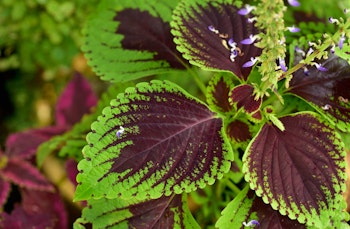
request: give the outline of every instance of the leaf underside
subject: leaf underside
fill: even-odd
[[[137,199],[158,198],[163,195],[169,196],[173,193],[191,192],[199,187],[203,188],[206,184],[211,184],[229,170],[232,159],[232,152],[222,133],[222,120],[218,118],[203,104],[188,94],[176,85],[167,81],[151,81],[151,83],[139,83],[136,88],[128,88],[124,94],[120,94],[116,100],[111,100],[111,107],[106,108],[96,122],[92,124],[92,132],[87,135],[88,144],[83,151],[85,159],[80,162],[78,167],[80,172],[77,178],[79,184],[76,193],[76,199],[80,200],[94,197],[98,198],[104,196],[111,198],[120,197],[125,198],[136,197]],[[118,139],[116,133],[122,125],[125,130]]]
[[[173,21],[171,22],[172,32],[175,38],[174,41],[178,46],[178,50],[182,53],[184,58],[189,60],[191,64],[195,65],[208,70],[227,71],[234,73],[238,78],[246,80],[252,68],[242,68],[243,63],[250,61],[251,57],[255,57],[261,55],[261,49],[257,48],[254,44],[250,45],[244,45],[239,43],[250,36],[258,33],[258,31],[254,26],[254,24],[247,21],[247,17],[239,15],[233,1],[225,0],[220,2],[192,0],[180,2],[174,12]],[[231,37],[236,43],[240,54],[235,59],[233,63],[230,58],[231,48],[227,43]],[[219,32],[215,33],[207,28],[211,26]]]
[[[325,72],[319,71],[315,68],[310,68],[308,77],[305,75],[302,70],[297,71],[294,75],[290,83],[289,91],[313,105],[319,111],[327,116],[336,124],[339,129],[343,130],[350,131],[350,67],[347,62],[339,58],[331,57],[322,64],[322,65],[329,70]]]
[[[261,198],[257,197],[253,191],[247,186],[237,195],[235,199],[228,204],[222,212],[222,216],[218,220],[215,227],[222,229],[241,229],[245,228],[243,222],[249,223],[252,220],[256,220],[259,224],[259,229],[288,229],[286,228],[301,229],[306,228],[305,225],[298,223],[298,221],[289,219],[287,216],[282,216],[279,212],[274,210],[269,206],[264,203]]]
[[[190,229],[199,228],[199,225],[197,224],[187,206],[187,199],[186,195],[174,195],[167,197],[163,197],[154,200],[142,201],[115,199],[106,199],[104,198],[96,200],[92,199],[88,201],[88,207],[83,210],[81,221],[85,223],[91,222],[94,228],[152,228],[156,229],[157,228],[161,229],[166,228],[186,228]]]
[[[177,1],[149,1],[135,0],[131,1],[127,0],[116,0],[102,5],[93,18],[89,20],[84,30],[85,43],[82,49],[94,70],[102,79],[117,82],[131,80],[150,75],[169,71],[173,68],[184,69],[184,65],[187,61],[181,60],[181,54],[176,50],[170,30],[169,22],[171,19],[172,10],[176,7]]]
[[[299,222],[311,225],[316,225],[320,219],[320,214],[325,218],[332,218],[340,212],[339,208],[342,201],[342,194],[344,186],[345,176],[344,150],[341,141],[331,128],[327,124],[320,121],[317,116],[311,113],[299,113],[299,114],[287,116],[280,118],[286,130],[281,132],[276,126],[266,123],[250,144],[243,158],[244,163],[243,168],[246,180],[250,183],[251,188],[255,190],[258,196],[262,196],[264,202],[270,203],[273,209],[279,210],[282,215],[286,214],[292,219],[298,219]]]

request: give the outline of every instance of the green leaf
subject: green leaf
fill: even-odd
[[[139,0],[115,0],[113,1],[106,1],[100,5],[99,9],[88,22],[83,32],[85,39],[84,45],[82,48],[89,62],[93,69],[102,79],[117,82],[131,80],[159,73],[171,71],[172,68],[184,69],[186,64],[181,58],[181,54],[177,52],[171,35],[169,22],[171,18],[172,11],[175,7],[178,1],[154,0],[147,1]]]
[[[101,198],[96,200],[92,199],[88,201],[88,207],[84,208],[82,214],[82,218],[78,219],[76,223],[84,224],[91,223],[93,227],[97,229],[110,228],[172,228],[195,229],[199,229],[199,226],[193,217],[187,205],[187,197],[184,193],[183,195],[174,195],[167,197],[161,197],[160,199],[141,201],[136,201],[135,199],[123,200],[118,198],[112,199]]]
[[[252,190],[251,191],[247,185],[236,197],[235,199],[228,204],[222,212],[222,216],[218,220],[215,227],[222,229],[239,229],[243,228],[243,222],[248,223],[254,220],[259,224],[258,229],[284,229],[288,228],[299,229],[306,228],[304,224],[300,224],[295,220],[290,220],[287,216],[283,216],[262,201],[261,198],[257,197]]]
[[[251,142],[246,151],[243,157],[243,171],[245,174],[245,178],[257,195],[262,197],[265,203],[270,203],[273,209],[279,210],[282,215],[288,215],[289,218],[296,219],[301,223],[307,223],[307,225],[321,228],[326,225],[337,225],[344,219],[343,210],[345,207],[342,195],[345,187],[345,153],[343,144],[335,130],[314,113],[308,112],[285,116],[279,119],[285,128],[284,132],[274,125],[266,123],[257,135]]]
[[[233,159],[231,147],[222,131],[222,120],[216,117],[205,105],[171,82],[165,81],[152,81],[148,83],[140,83],[134,88],[127,88],[124,94],[119,94],[117,99],[111,101],[111,106],[103,109],[103,115],[98,117],[97,121],[92,124],[92,130],[87,137],[88,145],[83,149],[84,159],[79,164],[80,173],[77,178],[79,184],[76,191],[75,200],[104,197],[111,198],[117,197],[142,199],[153,198],[158,198],[164,195],[168,196],[174,193],[190,192],[214,183],[216,179],[220,179],[229,169]]]

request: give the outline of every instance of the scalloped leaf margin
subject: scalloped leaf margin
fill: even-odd
[[[184,195],[175,195],[167,197],[163,197],[153,200],[139,201],[135,201],[135,199],[125,200],[119,199],[121,198],[111,199],[102,198],[96,200],[92,199],[88,201],[88,207],[84,208],[82,213],[82,217],[75,222],[75,228],[78,228],[78,225],[83,225],[91,222],[94,228],[107,228],[111,226],[121,228],[143,228],[152,226],[152,228],[172,228],[195,229],[199,229],[200,227],[193,217],[187,205],[187,195],[183,194]]]
[[[83,50],[90,66],[93,68],[94,72],[104,80],[108,80],[114,82],[128,81],[155,74],[167,72],[174,68],[183,70],[188,63],[181,58],[181,54],[177,52],[170,30],[170,21],[173,10],[179,1],[153,0],[146,1],[140,0],[115,0],[113,1],[105,1],[100,4],[99,8],[89,20],[83,30],[84,40]]]
[[[255,190],[257,195],[262,197],[265,203],[270,203],[273,209],[279,210],[282,215],[287,215],[292,219],[296,219],[301,223],[305,223],[315,226],[326,225],[332,221],[337,222],[341,221],[340,217],[344,200],[342,196],[345,186],[345,153],[343,145],[337,133],[326,123],[322,121],[316,114],[304,112],[279,118],[285,127],[284,131],[279,130],[278,127],[268,123],[264,125],[257,135],[251,142],[247,149],[243,158],[243,171],[245,174],[245,179],[249,182],[252,189]]]
[[[92,125],[92,130],[87,137],[88,145],[83,149],[84,159],[77,165],[80,172],[77,177],[78,184],[76,192],[75,200],[81,200],[100,197],[115,198],[119,196],[123,198],[135,198],[139,199],[158,198],[164,195],[168,196],[174,193],[190,192],[214,183],[216,179],[220,179],[224,173],[229,171],[233,155],[231,147],[222,130],[222,120],[216,117],[205,105],[176,85],[167,81],[152,81],[148,83],[140,83],[134,88],[128,88],[124,94],[119,94],[116,100],[111,100],[111,106],[104,109],[103,114]],[[119,138],[116,135],[122,125],[124,129]]]

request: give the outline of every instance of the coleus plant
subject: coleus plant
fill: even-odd
[[[153,79],[128,88],[114,97],[91,126],[91,132],[86,135],[87,144],[82,150],[84,158],[79,162],[75,200],[87,200],[87,206],[73,227],[82,228],[90,222],[96,228],[198,228],[202,227],[233,228],[255,227],[264,228],[349,228],[345,201],[342,196],[345,188],[345,154],[350,145],[345,139],[350,130],[350,76],[349,55],[350,21],[347,10],[329,10],[335,15],[307,17],[307,9],[298,1],[262,0],[244,4],[240,1],[224,0],[189,0],[177,1],[155,0],[117,0],[101,2],[84,29],[85,41],[83,50],[93,69],[102,79],[120,85],[127,81],[137,82],[144,76]],[[194,89],[185,82],[192,77],[200,91],[193,96],[182,88]],[[320,33],[304,32],[302,28],[312,29],[317,20]],[[188,202],[200,204],[202,208],[190,211]]]

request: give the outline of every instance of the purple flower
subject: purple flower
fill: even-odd
[[[330,51],[333,55],[335,52],[335,45],[333,44],[330,50]]]
[[[331,17],[329,17],[328,20],[330,23],[335,24],[339,24],[339,20],[335,19]]]
[[[238,55],[238,51],[235,49],[231,52],[230,57],[231,62],[234,62],[235,61],[235,57],[239,56]]]
[[[247,19],[248,23],[254,23],[252,22],[257,21],[257,18],[255,17],[251,17],[253,18],[249,18]]]
[[[256,220],[252,220],[248,222],[249,223],[243,222],[243,224],[244,226],[249,227],[256,226],[260,226],[260,223]]]
[[[242,15],[246,15],[250,13],[251,11],[256,9],[256,7],[254,6],[252,6],[248,4],[247,5],[246,3],[245,8],[240,9],[238,12],[238,14]]]
[[[324,71],[322,72],[328,71],[328,69],[317,63],[314,64],[319,71]]]
[[[116,135],[118,139],[120,138],[122,133],[124,132],[124,129],[121,125],[119,129],[116,133]]]
[[[314,52],[314,50],[310,47],[306,55],[308,56]]]
[[[290,27],[287,27],[287,28],[290,32],[295,33],[300,31],[300,28],[296,27],[294,25]]]
[[[304,66],[303,71],[305,76],[309,76],[310,75],[309,70],[305,67]]]
[[[209,25],[208,27],[208,31],[209,29],[210,31],[216,33],[214,34],[218,34],[220,32],[216,29],[215,28],[213,25]]]
[[[259,37],[256,35],[252,35],[252,34],[248,37],[250,38],[245,39],[240,42],[242,44],[249,45],[255,42],[255,40]]]
[[[234,42],[233,38],[231,38],[228,40],[228,44],[231,48],[235,49],[237,44],[238,43]]]
[[[257,62],[258,58],[254,57],[251,57],[250,61],[249,61],[245,63],[244,63],[242,67],[244,68],[251,67]]]
[[[338,45],[340,50],[341,48],[342,50],[343,46],[345,39],[346,39],[344,34],[343,33],[340,39]]]
[[[300,3],[296,0],[288,0],[288,3],[292,6],[296,7],[300,6]]]
[[[282,71],[284,72],[288,71],[287,70],[286,64],[284,59],[280,58],[279,59],[279,65]]]
[[[299,53],[303,56],[305,56],[305,52],[297,46],[296,45],[295,50],[298,54]]]

